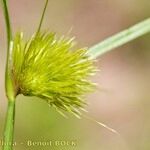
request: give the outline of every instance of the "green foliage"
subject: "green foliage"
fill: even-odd
[[[23,33],[18,33],[15,37],[13,41],[12,50],[12,74],[17,94],[23,94],[27,96],[36,96],[41,98],[45,100],[52,106],[59,110],[63,110],[71,112],[78,115],[78,109],[83,107],[85,103],[83,97],[86,92],[90,92],[93,86],[93,84],[87,78],[94,73],[95,69],[93,66],[93,61],[88,58],[86,49],[80,49],[74,50],[74,44],[73,39],[65,38],[66,37],[57,38],[54,33],[40,33],[33,35],[31,39],[24,43],[23,37]]]

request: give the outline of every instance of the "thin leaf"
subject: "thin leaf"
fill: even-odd
[[[90,58],[94,59],[114,49],[115,48],[116,48],[141,36],[150,32],[150,18],[149,18],[145,20],[125,30],[111,37],[110,37],[103,41],[93,46],[89,49],[88,53],[90,57]]]

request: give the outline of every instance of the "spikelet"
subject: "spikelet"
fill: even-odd
[[[23,33],[18,33],[15,37],[13,41],[12,54],[12,76],[15,86],[17,95],[22,94],[26,96],[35,96],[39,97],[48,102],[48,104],[58,110],[62,110],[70,112],[74,114],[79,114],[78,109],[82,108],[85,104],[84,97],[85,93],[90,92],[93,87],[93,83],[87,78],[95,73],[95,69],[93,66],[93,61],[88,58],[86,49],[74,49],[74,43],[73,39],[65,38],[66,37],[57,38],[54,33],[39,33],[32,36],[32,38],[25,42],[23,38]]]

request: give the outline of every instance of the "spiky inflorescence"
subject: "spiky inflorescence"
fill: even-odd
[[[56,38],[55,34],[51,33],[40,33],[33,35],[30,41],[24,42],[23,37],[23,33],[18,33],[15,37],[13,41],[12,52],[12,75],[14,82],[17,94],[21,94],[29,96],[36,96],[41,98],[45,100],[52,106],[59,110],[59,109],[67,111],[74,113],[78,113],[78,109],[82,108],[85,103],[83,97],[85,93],[90,91],[93,85],[88,79],[89,76],[93,74],[95,70],[93,66],[93,61],[89,59],[86,53],[86,49],[73,50],[74,43],[72,39],[64,38],[65,37],[60,38]]]

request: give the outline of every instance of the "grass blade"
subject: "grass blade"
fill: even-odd
[[[149,18],[145,20],[125,30],[111,37],[110,37],[103,41],[93,46],[89,49],[88,53],[90,56],[90,58],[94,59],[114,49],[115,48],[116,48],[141,36],[145,34],[150,32],[150,18]]]

